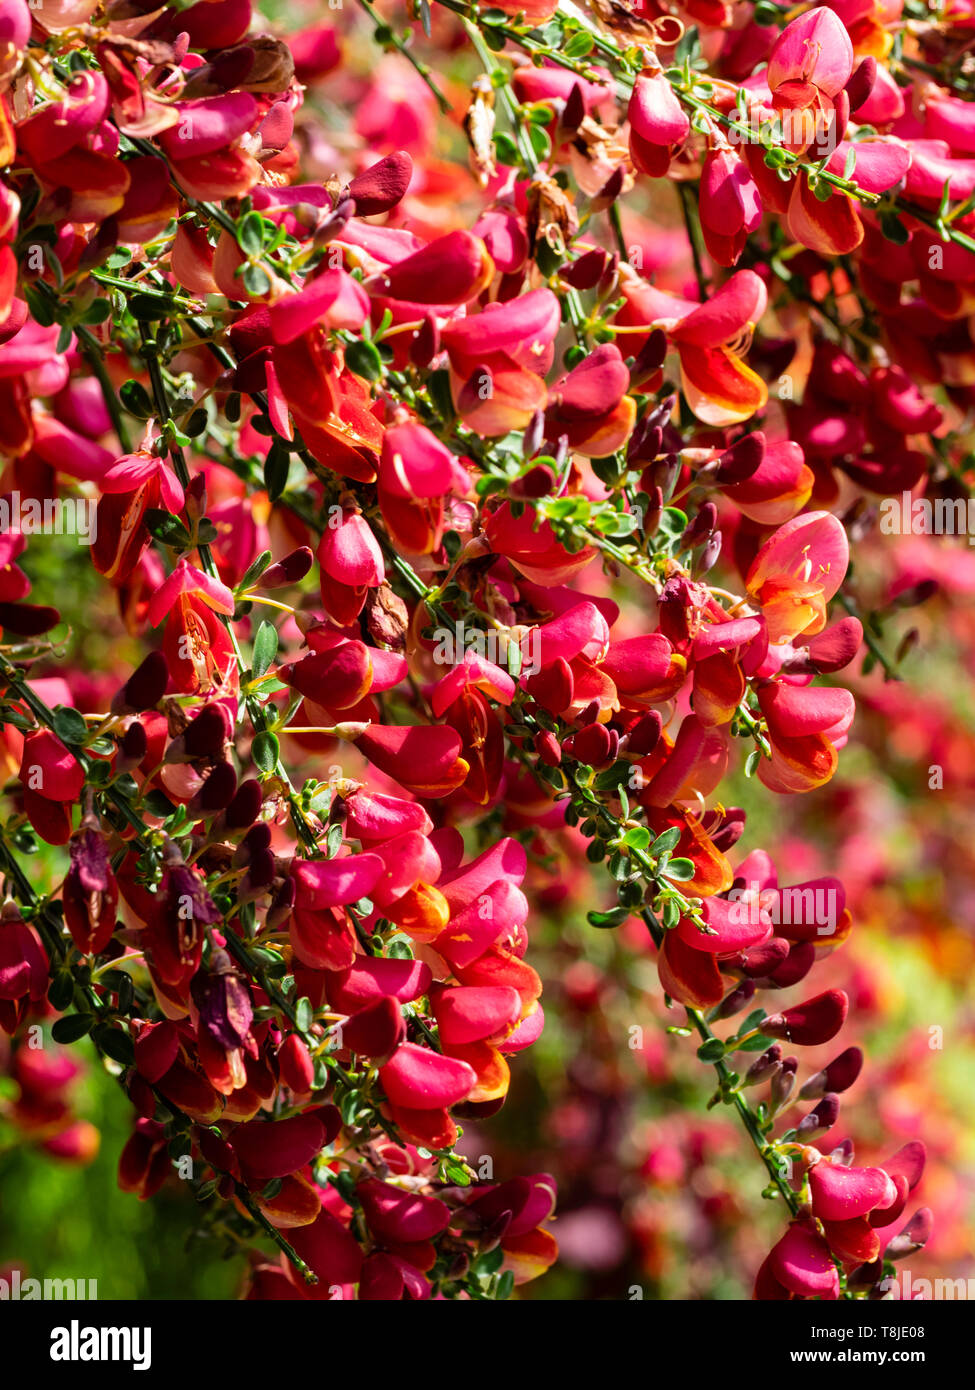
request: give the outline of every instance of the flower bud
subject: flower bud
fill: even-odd
[[[836,1122],[840,1109],[839,1097],[833,1093],[826,1093],[815,1108],[802,1118],[797,1127],[798,1137],[805,1142],[828,1131]]]
[[[798,1068],[798,1057],[788,1057],[783,1059],[779,1071],[771,1078],[770,1093],[770,1108],[772,1112],[776,1112],[786,1105],[795,1090],[796,1084],[796,1075]]]
[[[314,556],[310,548],[303,546],[291,552],[280,561],[270,566],[261,576],[256,587],[268,590],[296,584],[310,571]]]
[[[903,1228],[889,1243],[885,1252],[887,1257],[893,1260],[898,1260],[914,1253],[925,1245],[930,1237],[933,1226],[933,1215],[929,1208],[919,1208]]]
[[[856,1080],[862,1068],[863,1062],[863,1051],[857,1047],[850,1047],[840,1054],[824,1068],[812,1076],[803,1084],[799,1094],[802,1099],[815,1099],[829,1092],[839,1093],[848,1089]]]
[[[238,830],[252,824],[260,814],[263,801],[263,791],[260,783],[255,779],[247,779],[239,785],[236,792],[225,813],[225,823],[229,831]]]
[[[829,990],[779,1014],[771,1015],[763,1022],[762,1031],[767,1035],[802,1046],[813,1046],[830,1040],[838,1032],[846,1018],[849,1002],[846,994],[838,990]]]
[[[780,1044],[774,1044],[766,1050],[749,1066],[743,1082],[743,1086],[751,1086],[761,1084],[780,1069],[782,1050]]]
[[[752,980],[745,980],[723,999],[714,1012],[714,1019],[725,1019],[733,1016],[749,1005],[757,988]]]

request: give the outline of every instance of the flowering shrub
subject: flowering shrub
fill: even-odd
[[[896,1258],[924,1246],[932,1214],[915,1202],[925,1145],[912,1139],[872,1166],[829,1137],[865,1056],[843,1038],[849,995],[816,979],[854,926],[838,876],[786,883],[727,796],[732,779],[762,805],[818,793],[836,774],[856,713],[849,674],[860,654],[892,678],[914,639],[887,653],[883,618],[934,592],[926,575],[867,612],[850,568],[880,499],[918,496],[943,509],[968,494],[975,238],[975,123],[965,54],[975,22],[970,6],[841,1],[794,12],[772,3],[427,5],[300,15],[232,0],[154,7],[136,0],[0,0],[4,141],[0,265],[0,393],[3,405],[2,748],[9,780],[0,847],[6,897],[0,922],[0,1017],[20,1095],[5,1118],[64,1157],[90,1157],[98,1140],[63,1097],[77,1064],[52,1047],[89,1039],[136,1112],[118,1167],[121,1188],[147,1200],[172,1176],[189,1184],[206,1215],[251,1247],[248,1298],[504,1298],[554,1264],[555,1181],[547,1173],[481,1171],[459,1142],[464,1124],[488,1121],[545,1025],[531,914],[554,904],[574,856],[593,867],[592,929],[641,934],[679,1037],[690,1038],[782,1212],[782,1231],[754,1276],[758,1299],[881,1296]],[[61,609],[32,602],[25,551],[71,519],[138,658],[98,670],[64,660]],[[56,882],[40,889],[25,864],[40,842],[55,849]]]

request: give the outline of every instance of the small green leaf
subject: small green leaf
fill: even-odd
[[[681,833],[679,828],[672,827],[656,838],[649,847],[652,854],[657,857],[665,853],[671,852],[679,842]]]
[[[127,412],[136,418],[146,421],[154,415],[154,408],[152,400],[143,384],[133,378],[123,383],[119,390],[119,396]]]
[[[100,1024],[92,1030],[92,1037],[99,1049],[108,1057],[123,1066],[131,1066],[134,1062],[134,1047],[130,1035],[121,1029],[105,1024]]]
[[[265,461],[264,472],[264,482],[269,498],[272,503],[278,500],[284,492],[287,485],[290,466],[290,455],[275,441],[269,450]]]
[[[273,558],[271,550],[266,550],[249,566],[237,587],[237,592],[242,593],[254,585],[271,563]]]
[[[164,509],[150,507],[145,513],[144,522],[150,534],[164,544],[177,549],[188,549],[191,543],[191,539],[185,526],[180,519]]]
[[[375,382],[381,380],[383,373],[383,364],[378,350],[375,344],[359,339],[347,345],[345,353],[346,364],[352,372],[368,381]]]
[[[237,224],[236,235],[238,244],[245,255],[253,257],[259,256],[263,250],[265,237],[265,227],[264,220],[258,212],[252,211],[245,214]]]
[[[57,1020],[53,1025],[51,1031],[53,1039],[60,1044],[69,1044],[79,1040],[91,1031],[95,1022],[94,1016],[90,1014],[71,1014]]]
[[[696,870],[692,860],[685,858],[676,858],[668,861],[666,868],[661,871],[666,877],[678,881],[687,881],[694,877]]]
[[[270,622],[264,620],[259,627],[253,643],[253,649],[252,668],[254,675],[259,677],[265,674],[273,662],[278,650],[278,632]]]
[[[47,995],[48,1000],[52,1007],[59,1012],[68,1007],[72,999],[74,990],[74,980],[69,972],[62,970],[57,973],[52,980]]]
[[[53,720],[54,732],[64,743],[78,745],[84,743],[88,732],[86,723],[83,717],[77,710],[68,707],[60,706],[55,711]]]
[[[628,830],[623,838],[623,844],[632,849],[641,850],[647,849],[651,842],[651,833],[645,826],[636,826]]]
[[[587,920],[591,926],[601,929],[612,929],[620,926],[627,920],[630,915],[629,909],[625,907],[617,907],[606,912],[593,911],[587,912]]]
[[[248,264],[243,271],[242,280],[248,294],[257,297],[263,296],[270,290],[271,284],[269,276],[260,266]]]
[[[587,30],[580,30],[571,36],[566,42],[562,50],[566,57],[576,59],[587,56],[593,49],[595,41],[594,37]]]
[[[255,737],[251,749],[253,761],[260,771],[266,774],[273,773],[277,765],[280,751],[279,742],[275,734],[269,731],[263,731]]]
[[[697,1050],[697,1055],[703,1062],[712,1063],[722,1060],[726,1052],[725,1044],[721,1039],[712,1038],[705,1041]]]

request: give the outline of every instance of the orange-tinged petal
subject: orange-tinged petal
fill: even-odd
[[[540,1276],[553,1265],[558,1257],[558,1245],[555,1239],[548,1231],[539,1228],[524,1235],[506,1238],[502,1243],[504,1258],[502,1269],[513,1271],[515,1285],[520,1285]]]

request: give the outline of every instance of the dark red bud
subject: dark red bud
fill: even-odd
[[[554,477],[550,469],[543,465],[537,465],[521,477],[514,480],[508,488],[508,495],[512,498],[520,500],[540,498],[549,495],[554,485]]]
[[[560,269],[559,274],[570,286],[580,290],[587,290],[593,288],[602,276],[606,262],[606,253],[599,248],[594,248]]]
[[[126,731],[121,741],[118,762],[123,763],[129,768],[137,767],[146,755],[148,744],[145,728],[140,722],[134,721]]]
[[[861,1071],[864,1058],[862,1050],[858,1047],[850,1047],[840,1054],[824,1068],[809,1078],[801,1089],[800,1094],[803,1099],[814,1099],[828,1092],[842,1093],[854,1084]]]
[[[766,1080],[780,1068],[782,1050],[780,1044],[774,1044],[760,1055],[751,1065],[745,1075],[743,1085],[748,1086],[760,1084]]]
[[[435,319],[430,315],[426,315],[421,325],[412,336],[409,347],[409,356],[411,364],[419,368],[426,368],[440,351],[440,332]]]
[[[714,1018],[723,1019],[731,1017],[738,1013],[750,1003],[756,993],[756,987],[753,981],[746,980],[724,998],[714,1011]]]
[[[767,441],[764,432],[757,430],[743,436],[732,444],[717,460],[716,480],[722,484],[728,485],[743,482],[755,473],[765,459]]]
[[[552,767],[556,767],[560,765],[562,758],[562,749],[556,737],[551,731],[544,730],[535,737],[535,748],[539,758],[545,764]]]
[[[845,90],[849,99],[850,113],[855,114],[860,107],[867,101],[875,85],[877,74],[877,62],[873,56],[868,55],[857,65],[846,84]]]
[[[796,1075],[798,1068],[798,1059],[794,1057],[787,1057],[782,1060],[781,1067],[771,1080],[769,1097],[771,1111],[778,1111],[789,1101],[796,1087]]]
[[[630,367],[630,378],[631,386],[636,386],[644,383],[656,372],[660,369],[666,357],[668,348],[666,333],[661,329],[653,329],[635,357]],[[651,452],[651,431],[659,426],[658,421],[647,426],[647,432],[639,448],[639,457],[648,459],[656,457],[662,441],[662,434],[656,442],[656,448]]]
[[[413,171],[413,160],[406,150],[398,150],[389,154],[351,181],[347,193],[355,202],[355,214],[360,217],[372,216],[389,210],[402,200],[408,190]]]
[[[112,702],[112,713],[139,713],[155,708],[165,693],[169,682],[169,672],[167,660],[162,652],[155,651],[148,654]]]
[[[297,584],[309,572],[314,558],[312,550],[307,547],[299,547],[280,561],[270,566],[258,580],[258,587],[266,590]]]
[[[846,1018],[849,1005],[848,997],[842,990],[829,990],[779,1014],[769,1016],[762,1024],[762,1031],[769,1036],[802,1046],[813,1046],[830,1040],[841,1028]]]
[[[0,603],[0,628],[7,629],[19,636],[30,637],[38,636],[48,631],[60,622],[60,613],[53,607],[21,603]]]
[[[655,710],[650,710],[639,718],[626,735],[626,750],[630,755],[645,756],[653,752],[661,736],[663,722],[661,714]]]
[[[929,1239],[933,1229],[933,1214],[929,1208],[919,1208],[904,1227],[889,1243],[885,1252],[887,1257],[893,1260],[897,1260],[914,1253],[925,1245]]]
[[[198,796],[195,800],[199,808],[204,814],[217,812],[226,808],[234,797],[237,787],[236,773],[230,762],[220,762],[212,770]]]
[[[681,538],[680,548],[688,550],[692,549],[706,540],[713,534],[717,519],[717,508],[713,502],[706,502],[695,516],[688,524]]]
[[[797,1128],[798,1137],[804,1141],[808,1141],[828,1131],[837,1121],[840,1110],[840,1099],[835,1093],[827,1092],[819,1102],[800,1122]]]
[[[255,779],[246,779],[238,788],[225,813],[225,822],[228,830],[237,830],[252,825],[260,814],[263,801],[263,792],[260,783]]]

